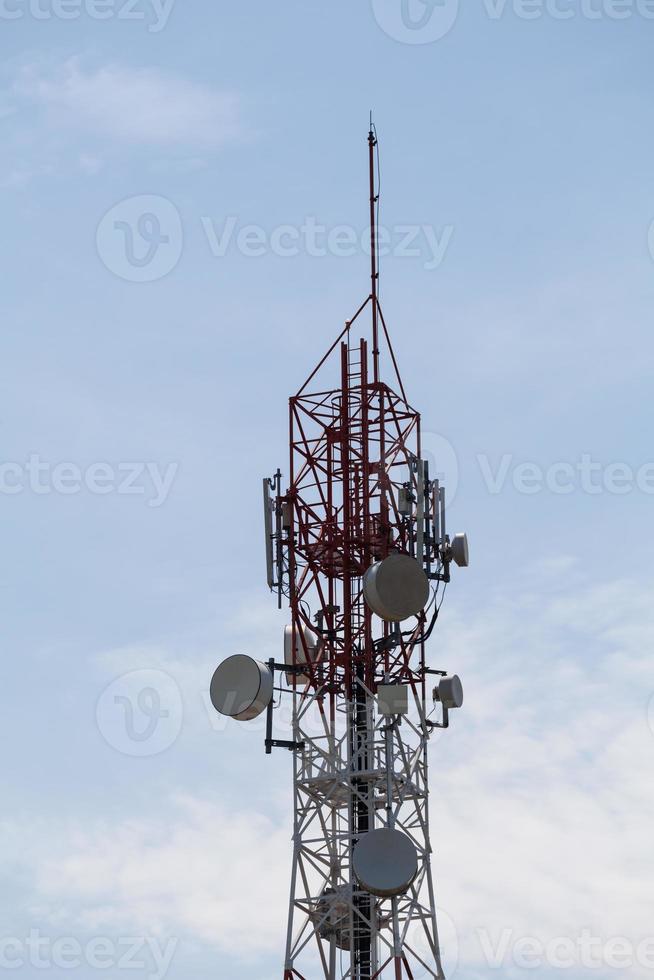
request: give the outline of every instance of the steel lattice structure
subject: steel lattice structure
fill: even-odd
[[[281,603],[286,596],[292,617],[292,651],[287,678],[293,696],[293,742],[279,743],[272,738],[272,709],[269,713],[267,749],[280,744],[293,750],[295,808],[293,862],[284,980],[293,980],[443,977],[436,919],[429,823],[428,742],[433,729],[448,724],[433,722],[427,703],[427,680],[432,671],[426,664],[426,645],[438,615],[438,588],[449,579],[451,549],[444,525],[444,492],[421,459],[420,416],[407,401],[377,294],[375,133],[369,135],[371,254],[371,292],[290,404],[290,480],[283,493],[280,471],[268,484],[271,550],[269,581]],[[397,828],[411,839],[418,854],[418,873],[404,895],[383,899],[363,890],[353,871],[353,855],[359,840],[376,827]],[[364,598],[363,577],[369,567],[396,552],[416,558],[433,584],[427,607],[408,623],[386,622],[375,616]],[[398,685],[408,688],[410,710],[394,716],[379,711],[378,685]],[[380,379],[382,358],[393,370],[393,386]]]

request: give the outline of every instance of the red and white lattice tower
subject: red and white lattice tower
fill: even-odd
[[[285,661],[255,665],[250,695],[241,697],[242,658],[232,658],[215,674],[211,694],[218,711],[245,719],[268,710],[266,749],[290,748],[294,762],[294,812],[293,855],[284,980],[407,978],[443,978],[433,883],[429,818],[428,743],[433,729],[447,727],[449,710],[462,704],[460,680],[426,666],[426,644],[434,626],[452,563],[467,565],[466,536],[447,537],[443,489],[421,456],[420,416],[407,400],[378,298],[375,155],[377,137],[371,128],[369,141],[371,252],[371,291],[290,403],[289,482],[283,486],[281,471],[264,483],[269,586],[290,605],[291,623],[285,630]],[[291,741],[274,738],[273,677],[290,691],[293,703]],[[381,377],[382,364],[393,372],[391,384]]]

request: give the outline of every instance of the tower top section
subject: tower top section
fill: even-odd
[[[370,126],[368,135],[369,209],[370,237],[370,292],[349,320],[346,320],[344,327],[331,346],[309,375],[295,397],[301,397],[317,385],[322,389],[319,376],[341,343],[345,343],[351,348],[351,336],[355,327],[361,325],[363,316],[370,311],[371,321],[371,341],[369,382],[375,386],[381,384],[381,356],[380,341],[384,344],[391,362],[394,376],[390,386],[398,392],[407,407],[409,406],[397,361],[379,299],[379,245],[378,240],[380,191],[379,144],[376,130],[371,116]]]

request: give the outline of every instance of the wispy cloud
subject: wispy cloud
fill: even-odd
[[[41,900],[39,911],[44,920],[60,924],[63,914],[74,929],[86,931],[135,928],[145,935],[184,937],[230,951],[240,947],[252,955],[274,947],[283,926],[283,905],[287,890],[288,831],[275,825],[269,818],[210,801],[187,797],[163,800],[163,816],[77,829],[68,828],[66,845],[44,859],[38,870],[36,888]],[[256,932],[250,929],[254,890],[258,910]]]
[[[651,814],[654,809],[654,786],[649,778],[654,742],[646,714],[651,691],[651,584],[626,580],[589,583],[571,560],[524,569],[521,590],[497,589],[472,611],[468,602],[448,607],[431,658],[433,665],[459,671],[466,681],[466,705],[432,747],[433,832],[439,900],[458,932],[459,966],[449,977],[487,977],[490,967],[483,951],[509,933],[508,952],[494,976],[522,976],[510,957],[515,943],[527,937],[577,940],[588,927],[605,942],[623,936],[636,945],[651,934]],[[124,928],[127,922],[228,950],[241,945],[260,958],[262,972],[280,951],[290,861],[289,826],[274,806],[266,816],[205,793],[157,801],[157,815],[59,827],[6,827],[7,853],[27,855],[22,879],[31,878],[33,903],[48,920],[81,929]],[[118,651],[102,659],[107,669],[164,665],[185,692],[197,691],[209,675],[205,657],[193,656],[191,665],[174,654],[143,650],[138,658]],[[270,616],[257,612],[245,622],[236,613],[229,632],[248,638],[255,648],[260,631],[272,637]],[[618,974],[578,964],[573,974],[599,978]],[[256,888],[257,934],[252,937],[247,926]],[[628,971],[635,980],[652,974],[637,964]],[[544,968],[538,976],[559,975]]]
[[[652,936],[649,893],[654,867],[648,829],[654,804],[654,785],[648,775],[654,753],[654,742],[646,711],[652,692],[651,652],[654,630],[649,609],[652,584],[626,580],[588,583],[569,573],[523,575],[523,590],[494,590],[472,616],[452,608],[443,619],[438,659],[467,678],[467,701],[454,726],[438,746],[438,768],[432,768],[435,808],[437,861],[441,872],[441,900],[458,927],[466,976],[487,976],[479,934],[497,938],[508,929],[512,944],[525,937],[538,938],[545,944],[560,936],[574,944],[588,927],[605,942],[623,936],[635,945]],[[611,970],[585,969],[578,960],[575,975],[609,976]],[[511,948],[499,975],[523,975],[511,961]],[[634,964],[628,974],[636,978],[651,975],[642,965]]]
[[[111,63],[98,67],[86,67],[80,58],[72,58],[57,66],[37,61],[21,66],[11,88],[11,95],[19,104],[40,107],[53,124],[81,130],[108,139],[132,144],[165,147],[182,146],[187,152],[195,148],[215,148],[237,138],[241,134],[240,104],[238,95],[153,68],[134,68]]]

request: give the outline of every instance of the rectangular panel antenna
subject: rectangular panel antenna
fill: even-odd
[[[272,512],[274,504],[270,492],[270,482],[268,478],[263,478],[264,525],[265,537],[267,582],[270,589],[272,590],[274,586],[274,575],[273,571],[274,567],[273,542]]]

